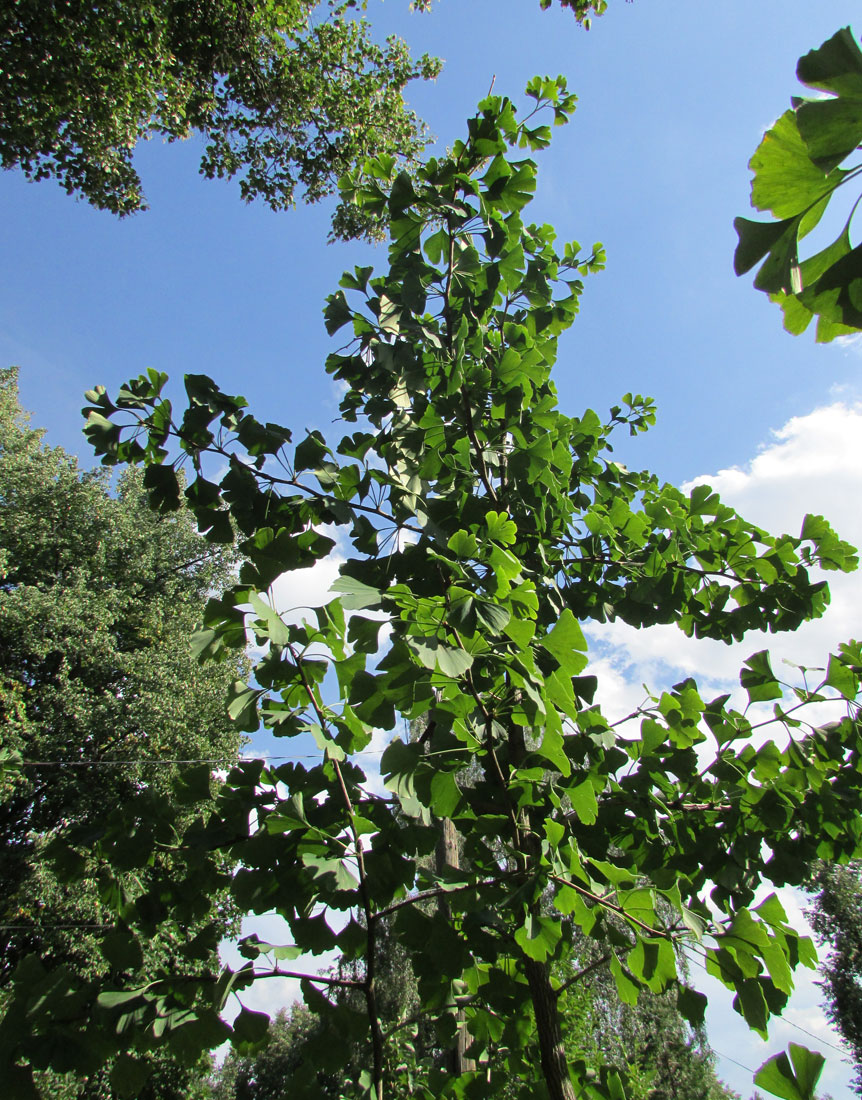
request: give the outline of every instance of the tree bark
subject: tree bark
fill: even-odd
[[[557,995],[552,986],[549,962],[540,963],[524,954],[524,966],[532,1001],[540,1052],[540,1061],[550,1100],[577,1100],[568,1065],[560,1026]],[[525,859],[528,866],[539,859],[541,853],[538,840],[529,828],[529,822],[525,820],[523,824],[528,827],[516,829],[514,839],[516,847]],[[508,745],[509,759],[514,766],[520,766],[527,754],[522,728],[512,725],[508,732]],[[536,902],[535,915],[539,913],[540,906]]]
[[[551,1100],[576,1100],[576,1094],[571,1080],[559,1022],[557,997],[550,980],[550,969],[547,963],[541,963],[525,957],[525,970],[533,1004],[540,1049],[541,1067]]]

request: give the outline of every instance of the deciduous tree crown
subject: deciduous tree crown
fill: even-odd
[[[527,90],[536,107],[521,122],[507,97],[487,97],[448,156],[429,160],[412,178],[383,156],[344,180],[344,197],[390,225],[389,269],[347,272],[324,312],[330,334],[347,329],[347,342],[326,364],[344,388],[340,441],[310,431],[296,446],[287,427],[262,421],[203,374],[185,376],[187,407],[175,416],[163,375],[151,370],[110,397],[102,388],[89,393],[87,435],[107,462],[143,463],[152,507],[169,515],[187,503],[210,542],[238,545],[244,559],[237,580],[209,603],[195,649],[204,661],[245,649],[249,629],[263,652],[251,680],[235,685],[229,711],[239,726],[318,746],[317,763],[244,762],[212,793],[208,769],[191,771],[178,789],[200,814],[184,829],[173,809],[142,796],[111,816],[95,848],[107,865],[144,866],[168,842],[183,877],[125,893],[114,910],[131,938],[180,931],[228,855],[239,863],[229,889],[241,912],[280,914],[289,943],[241,942],[245,966],[193,984],[163,974],[146,985],[103,990],[93,1013],[68,1010],[60,1026],[50,997],[33,996],[32,959],[16,973],[14,1010],[0,1026],[0,1057],[24,1081],[29,1037],[72,1033],[85,1051],[92,1035],[124,1052],[132,1081],[141,1053],[163,1045],[189,1058],[229,1036],[242,1054],[264,1044],[268,1017],[244,1007],[230,1028],[219,1016],[229,996],[274,973],[300,976],[306,1003],[346,1039],[366,1035],[372,1059],[355,1087],[360,1095],[483,1096],[505,1087],[523,1096],[623,1098],[624,1074],[611,1065],[594,1074],[564,1049],[560,1007],[569,988],[554,968],[571,963],[577,934],[603,942],[620,997],[633,1005],[642,991],[668,992],[689,1022],[702,1022],[705,998],[688,982],[678,954],[692,951],[735,996],[734,1006],[761,1034],[788,1000],[795,966],[815,964],[813,946],[790,927],[775,893],[754,905],[759,885],[799,883],[811,858],[845,858],[860,851],[862,787],[857,701],[862,649],[850,641],[829,658],[821,685],[796,687],[789,700],[764,651],[750,657],[740,675],[750,706],[704,697],[690,678],[657,695],[626,720],[612,721],[597,704],[582,624],[618,617],[637,627],[673,622],[688,634],[730,642],[753,630],[786,631],[823,612],[829,593],[819,571],[855,568],[856,556],[820,516],[806,516],[799,536],[771,535],[727,507],[707,485],[684,492],[616,462],[610,440],[620,428],[637,436],[653,419],[652,401],[629,393],[605,415],[561,413],[551,375],[559,337],[575,319],[585,278],[603,266],[603,249],[557,244],[553,229],[524,222],[537,174],[529,153],[551,140],[542,111],[564,124],[576,105],[563,79],[534,79]],[[419,1014],[450,1039],[462,1011],[474,1068],[455,1079],[439,1073],[411,1080],[397,1044],[417,1021],[384,1022],[378,978],[384,927],[410,949],[416,968]],[[335,550],[351,546],[332,600],[295,625],[273,607],[269,586],[287,570],[308,568]],[[817,1060],[793,1047],[761,1072],[762,1087],[811,1092]],[[451,821],[464,846],[462,867],[431,868],[441,818]],[[356,977],[317,976],[296,959],[337,950]],[[377,730],[393,733],[379,764],[387,793],[375,791],[367,752]],[[837,721],[823,727],[805,723],[805,706],[831,698]],[[421,739],[397,737],[401,719],[428,722]],[[346,986],[356,998],[326,996]]]

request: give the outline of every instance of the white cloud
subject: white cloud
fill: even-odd
[[[339,569],[346,559],[336,551],[308,568],[296,570],[282,575],[270,587],[270,598],[273,606],[287,623],[299,623],[310,615],[310,609],[322,606],[334,598],[335,594],[329,591],[339,575]]]
[[[224,1018],[230,1023],[239,1012],[241,1006],[273,1016],[280,1010],[302,999],[299,979],[284,977],[260,978],[250,987],[231,999],[225,1007]],[[292,944],[292,937],[286,921],[275,913],[247,916],[242,922],[242,937],[256,934],[261,941],[278,945]],[[305,974],[314,975],[325,971],[337,961],[335,952],[331,951],[317,956],[303,956],[295,961],[279,964],[279,968]],[[247,962],[240,954],[235,943],[231,941],[224,941],[220,948],[221,961],[236,970]],[[259,969],[266,970],[265,958]]]
[[[835,343],[847,351],[857,356],[862,356],[862,333],[854,333],[854,334],[837,337]]]
[[[359,761],[366,775],[365,789],[370,793],[376,796],[386,798],[391,797],[391,793],[385,786],[380,765],[383,752],[394,739],[399,736],[406,741],[408,737],[408,731],[374,729],[372,736],[372,740],[361,755]]]
[[[697,484],[708,484],[747,519],[772,532],[799,534],[805,513],[823,514],[842,538],[859,547],[862,543],[862,438],[862,404],[834,403],[787,422],[749,463],[697,478],[682,487],[687,491]],[[773,667],[779,671],[782,658],[811,667],[820,665],[839,642],[862,635],[862,573],[844,574],[832,572],[825,574],[832,594],[830,607],[822,618],[805,624],[794,634],[750,633],[743,642],[728,646],[715,641],[689,639],[673,625],[638,631],[621,622],[589,628],[600,666],[613,671],[611,692],[604,688],[602,702],[613,718],[622,714],[633,692],[645,681],[651,688],[663,686],[685,676],[694,675],[707,693],[713,688],[715,694],[736,683],[743,660],[757,650],[768,648],[773,655]]]
[[[287,625],[299,625],[305,620],[315,624],[314,609],[323,606],[336,596],[330,589],[339,576],[339,569],[346,559],[338,544],[338,530],[322,526],[320,533],[336,539],[336,546],[328,556],[316,561],[310,566],[281,574],[262,595]],[[251,619],[247,619],[248,652],[253,661],[258,660],[266,651],[267,646],[257,644],[250,623]],[[307,655],[326,658],[328,654],[324,646],[312,645]],[[245,611],[252,612],[251,604],[244,606]]]
[[[797,527],[804,511],[820,511],[836,521],[846,516],[850,502],[845,494],[847,488],[858,488],[862,475],[858,461],[862,455],[862,405],[837,402],[817,409],[805,416],[794,417],[773,434],[773,441],[761,448],[760,453],[743,468],[737,467],[694,479],[683,488],[688,489],[697,484],[709,483],[741,509],[745,506],[749,518],[764,525]],[[855,517],[857,530],[862,530],[862,523]]]

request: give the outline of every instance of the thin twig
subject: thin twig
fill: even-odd
[[[608,952],[595,961],[581,970],[562,984],[555,992],[556,997],[560,997],[567,989],[581,980],[595,970],[609,961],[612,956],[613,952]]]
[[[467,883],[452,887],[437,887],[418,892],[377,911],[372,919],[379,920],[404,907],[434,898],[478,889],[499,884],[505,876],[501,876],[470,883]]]
[[[362,988],[364,983],[357,980],[337,979],[319,975],[313,975],[290,971],[286,971],[276,968],[269,972],[255,974],[255,980],[262,978],[276,977],[306,980],[336,987],[355,988]]]

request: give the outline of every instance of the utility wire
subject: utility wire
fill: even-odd
[[[843,1061],[849,1061],[847,1051],[822,1038],[786,1017],[778,1017],[780,1021],[787,1024],[814,1039],[821,1044],[831,1048],[842,1055]]]
[[[242,758],[208,758],[184,759],[147,758],[116,760],[26,760],[8,762],[22,767],[114,767],[133,766],[150,764],[166,766],[204,764],[224,766],[242,764],[281,762],[316,759],[320,759],[321,753],[278,756]],[[354,757],[363,756],[381,755],[386,749],[357,751],[349,754]]]
[[[728,1055],[722,1053],[713,1046],[711,1046],[712,1051],[721,1058],[731,1062],[753,1076],[757,1072],[744,1065]]]
[[[25,924],[21,923],[11,924],[0,924],[0,930],[6,931],[15,930],[37,930],[42,931],[73,930],[112,930],[116,928],[115,924],[102,923],[70,922],[68,923],[46,925],[39,923]]]
[[[831,1048],[841,1055],[844,1061],[849,1061],[847,1049],[843,1049],[796,1023],[788,1017],[780,1016],[775,1017],[777,1022],[785,1023],[810,1037],[822,1045]],[[699,956],[689,951],[688,953],[690,958],[693,962],[704,970],[708,972],[705,964]],[[730,1057],[728,1056],[722,1055],[722,1057]]]

